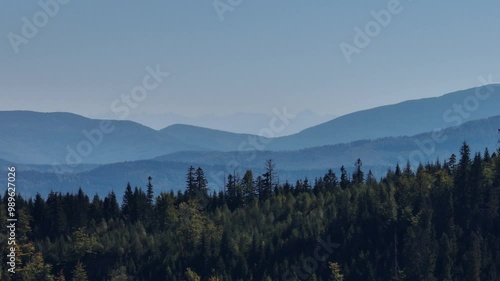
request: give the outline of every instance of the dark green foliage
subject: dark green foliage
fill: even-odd
[[[146,181],[146,191],[126,185],[121,209],[113,192],[102,198],[96,195],[91,199],[81,190],[74,194],[50,193],[45,200],[39,195],[27,201],[18,195],[19,274],[10,280],[263,280],[384,280],[500,280],[500,156],[473,154],[464,142],[459,156],[432,164],[421,165],[414,171],[408,162],[403,168],[397,166],[378,182],[370,171],[365,178],[359,159],[351,179],[344,167],[340,172],[340,181],[331,169],[321,177],[310,181],[306,178],[293,184],[278,182],[273,161],[266,162],[266,172],[255,179],[250,169],[241,177],[236,173],[228,175],[225,191],[209,193],[203,169],[190,167],[187,174],[186,193],[162,192],[153,197],[152,177]],[[6,196],[0,200],[0,219],[6,221]],[[7,235],[1,233],[0,242],[6,245]],[[6,253],[4,248],[2,252],[4,268]]]

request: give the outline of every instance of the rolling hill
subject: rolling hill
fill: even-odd
[[[384,106],[348,114],[290,136],[268,139],[246,134],[239,134],[185,125],[173,125],[158,131],[131,121],[101,120],[91,119],[69,113],[43,113],[27,111],[0,111],[0,158],[17,163],[26,164],[107,164],[128,161],[144,160],[167,154],[184,151],[220,151],[224,152],[253,149],[277,151],[297,150],[362,140],[373,140],[385,137],[409,136],[431,131],[437,128],[446,128],[462,124],[464,122],[487,118],[497,114],[500,107],[500,85],[490,85],[451,93],[440,97],[408,101],[397,104]]]
[[[66,191],[75,191],[80,186],[91,193],[98,193],[104,195],[111,190],[122,190],[128,181],[133,185],[144,186],[148,176],[152,176],[157,190],[183,190],[185,183],[185,173],[190,164],[196,167],[201,166],[204,170],[212,190],[220,190],[224,184],[224,179],[228,174],[237,173],[242,175],[246,169],[253,169],[256,175],[263,172],[264,162],[271,158],[276,164],[279,177],[283,180],[293,181],[307,177],[311,180],[322,175],[330,168],[334,168],[337,174],[340,166],[345,165],[349,171],[353,171],[355,159],[362,158],[364,171],[371,169],[378,178],[390,168],[394,168],[396,163],[405,164],[409,159],[415,168],[418,163],[447,159],[453,153],[457,154],[462,142],[467,140],[473,152],[482,151],[487,147],[492,152],[496,150],[498,137],[497,129],[500,125],[500,115],[490,118],[468,122],[462,125],[442,130],[437,138],[435,131],[408,137],[390,137],[373,140],[365,140],[342,144],[324,146],[292,151],[277,151],[232,152],[200,151],[178,152],[147,160],[109,164],[80,172],[58,175],[47,171],[47,166],[20,166],[19,180],[23,194],[33,195],[37,192],[46,193],[51,190]]]
[[[235,150],[239,142],[249,136],[183,125],[174,125],[158,131],[131,121],[101,120],[90,119],[72,113],[43,113],[27,111],[2,111],[0,115],[0,131],[4,133],[0,134],[0,158],[18,163],[31,164],[104,164],[153,158],[166,153],[188,150]]]
[[[316,147],[293,151],[247,151],[225,152],[200,152],[194,151],[173,153],[154,159],[158,161],[167,161],[191,163],[195,162],[201,165],[228,165],[228,163],[235,163],[245,168],[260,168],[267,159],[273,159],[281,169],[289,170],[338,168],[342,165],[351,166],[357,158],[361,158],[364,164],[373,167],[390,167],[398,163],[404,164],[408,160],[415,165],[422,162],[434,161],[438,158],[443,159],[448,158],[452,153],[456,153],[463,142],[467,141],[473,151],[483,151],[488,147],[492,152],[496,149],[499,136],[496,129],[500,127],[500,115],[484,119],[471,121],[458,126],[449,128],[434,132],[429,132],[409,137],[389,137],[372,140],[364,140],[348,143]]]
[[[495,84],[454,92],[438,97],[411,100],[399,103],[356,112],[339,117],[330,121],[304,130],[294,135],[279,138],[267,147],[271,150],[278,150],[299,149],[324,145],[350,142],[358,140],[397,136],[408,136],[459,125],[466,122],[490,117],[498,114],[500,106],[500,85]]]

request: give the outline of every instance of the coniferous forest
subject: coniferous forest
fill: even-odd
[[[403,163],[390,170],[379,180],[369,171],[363,171],[362,160],[357,160],[355,172],[330,170],[314,179],[306,179],[292,183],[279,181],[272,159],[265,163],[266,173],[257,175],[248,170],[245,174],[228,174],[224,191],[211,192],[202,168],[188,167],[185,192],[155,192],[154,180],[145,175],[144,187],[127,186],[119,193],[111,192],[104,198],[80,190],[75,194],[51,192],[47,197],[24,198],[16,196],[17,218],[17,254],[16,275],[3,270],[1,280],[283,280],[381,280],[468,280],[500,280],[500,157],[496,154],[472,152],[465,142],[457,155],[452,155],[447,159],[414,167]],[[7,194],[1,197],[0,220],[6,221]],[[7,246],[8,234],[3,230],[0,239],[2,244]],[[2,267],[6,267],[8,250],[4,247]]]

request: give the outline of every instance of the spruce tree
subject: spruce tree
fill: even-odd
[[[151,182],[152,181],[152,177],[150,176],[148,177],[147,192],[147,202],[151,209],[153,205],[154,196],[153,187],[153,186]]]
[[[200,198],[207,198],[208,196],[208,182],[205,176],[204,172],[202,168],[198,167],[196,171],[195,183],[195,187],[197,195]]]
[[[347,188],[350,186],[350,182],[349,177],[347,173],[347,171],[343,165],[342,165],[340,169],[341,173],[340,183],[340,187],[345,190]]]
[[[329,190],[334,190],[332,189],[338,186],[338,181],[336,175],[331,168],[328,171],[323,178],[323,180],[328,191]]]
[[[123,198],[122,208],[122,212],[124,216],[130,216],[133,206],[134,202],[133,203],[134,197],[132,187],[131,188],[130,181],[127,185]]]
[[[87,273],[82,263],[80,261],[76,264],[75,268],[72,273],[73,274],[72,281],[88,281]]]
[[[359,185],[363,183],[364,181],[364,174],[362,170],[362,161],[358,158],[356,162],[355,163],[355,171],[352,176],[354,184]]]
[[[196,171],[194,167],[192,166],[191,165],[188,169],[188,171],[186,177],[186,192],[189,197],[194,197],[196,193],[196,177],[195,173]]]

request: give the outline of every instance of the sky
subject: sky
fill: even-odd
[[[179,0],[147,1],[71,1],[67,0],[17,1],[7,0],[0,3],[0,110],[65,111],[91,117],[137,120],[146,116],[166,116],[179,115],[191,118],[203,118],[206,114],[220,116],[242,113],[273,115],[273,110],[285,108],[293,113],[309,110],[320,116],[338,116],[360,110],[407,100],[442,95],[449,92],[480,85],[478,77],[491,75],[494,81],[500,81],[500,37],[498,33],[500,2],[496,0],[474,1],[452,1],[392,0],[388,1],[282,0],[231,0],[201,1]],[[143,80],[147,81],[149,90],[131,105],[120,98],[145,89]],[[346,56],[341,46],[350,46],[351,55]],[[155,80],[151,72],[156,70],[163,74]]]

